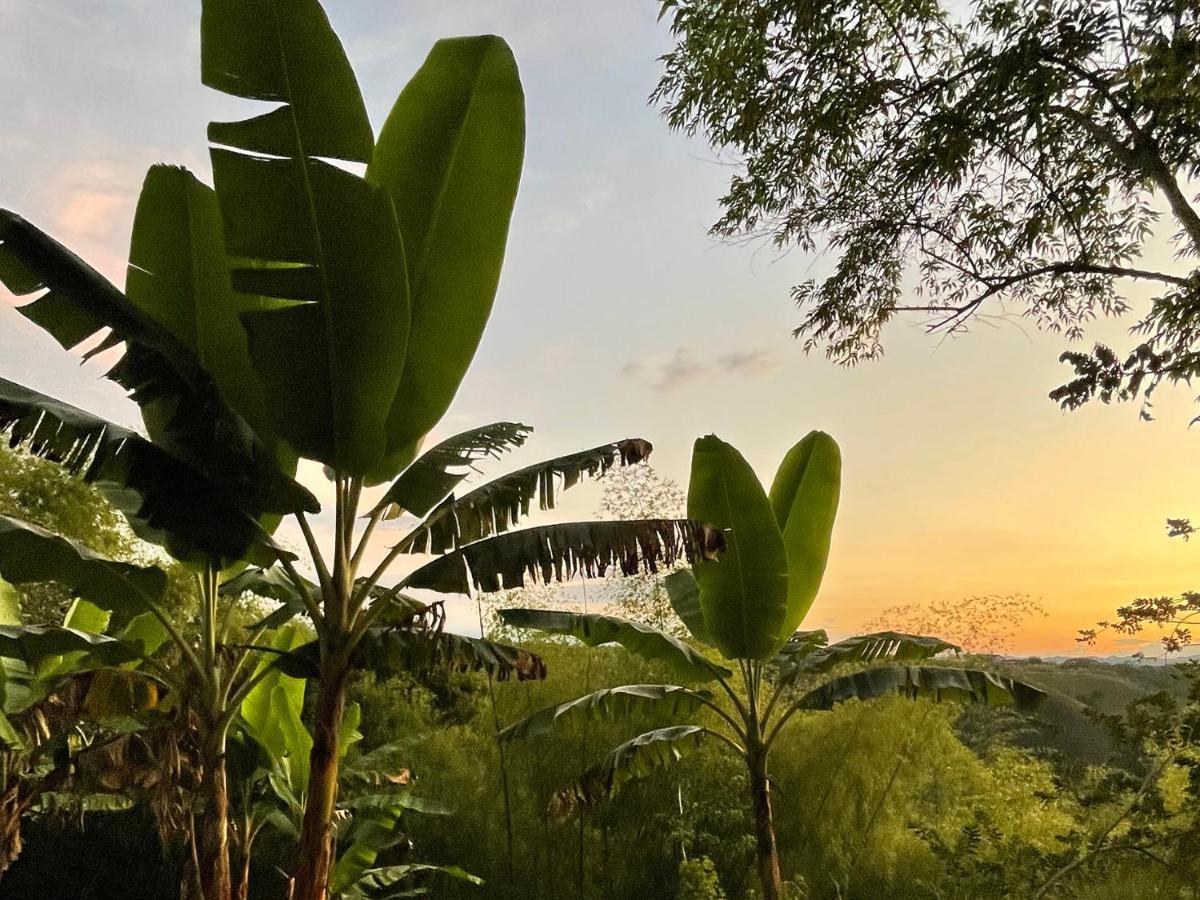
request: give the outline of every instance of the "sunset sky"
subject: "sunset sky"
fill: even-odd
[[[692,440],[712,431],[741,448],[767,483],[787,448],[812,427],[836,436],[845,459],[843,502],[825,586],[806,625],[843,633],[862,626],[884,606],[993,593],[1024,593],[1040,600],[1051,614],[1028,627],[1018,649],[1036,653],[1074,652],[1074,633],[1132,597],[1192,589],[1200,546],[1166,539],[1164,518],[1200,513],[1199,430],[1186,427],[1198,410],[1187,388],[1161,392],[1152,423],[1142,423],[1131,405],[1062,413],[1045,395],[1068,376],[1057,360],[1063,339],[1039,334],[1019,320],[995,321],[951,341],[926,335],[912,323],[889,327],[884,360],[847,371],[804,353],[789,333],[799,318],[789,299],[789,285],[825,270],[829,261],[754,244],[719,244],[706,236],[730,170],[701,142],[670,133],[647,102],[669,39],[652,0],[605,2],[329,0],[326,4],[358,74],[376,127],[436,37],[492,31],[507,37],[520,64],[529,107],[526,165],[499,295],[479,355],[439,433],[499,419],[529,422],[538,432],[513,465],[631,435],[654,441],[656,469],[685,484]],[[0,203],[43,226],[121,284],[134,204],[147,166],[159,161],[185,164],[208,181],[205,123],[228,114],[232,103],[199,85],[198,4],[155,0],[0,0]],[[0,374],[132,425],[137,413],[95,366],[71,367],[53,341],[15,313],[0,288]],[[565,508],[573,518],[593,512],[599,490],[587,486]],[[1125,345],[1128,322],[1105,322],[1089,336]],[[1102,652],[1129,652],[1135,644],[1108,642]],[[1173,265],[1163,245],[1152,254]]]

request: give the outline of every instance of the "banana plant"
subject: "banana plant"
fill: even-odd
[[[339,736],[340,786],[335,844],[338,849],[330,879],[329,894],[342,900],[365,900],[413,887],[412,880],[438,873],[480,884],[480,880],[457,867],[410,863],[378,865],[379,858],[385,851],[407,843],[401,820],[408,811],[445,816],[450,811],[413,793],[413,777],[402,761],[412,741],[400,741],[347,757],[361,736],[356,730],[360,715],[358,705],[350,704]],[[305,683],[264,659],[260,664],[271,670],[243,700],[238,726],[240,772],[234,779],[238,808],[235,830],[243,864],[237,898],[248,900],[251,851],[255,839],[262,830],[271,827],[292,841],[299,841],[309,777],[308,760],[313,738],[301,721]],[[413,652],[385,651],[387,662],[372,659],[372,671],[406,670],[418,672],[429,667],[452,665],[481,669],[505,678],[535,669],[544,675],[545,666],[525,651],[491,642],[435,633],[410,642]],[[302,632],[291,624],[278,631],[271,647],[294,662],[306,658]],[[263,585],[262,575],[255,573],[251,580]]]
[[[332,823],[337,787],[336,741],[344,712],[346,679],[377,578],[356,579],[368,541],[353,546],[361,492],[365,486],[392,480],[412,462],[423,439],[445,412],[474,354],[495,296],[524,154],[524,98],[514,58],[501,38],[485,36],[440,41],[401,93],[376,139],[353,70],[318,1],[204,0],[201,21],[202,82],[232,96],[273,103],[272,109],[244,121],[211,123],[212,165],[227,257],[239,260],[227,279],[236,293],[262,302],[239,316],[271,430],[299,455],[325,464],[335,486],[334,546],[321,549],[305,516],[298,517],[321,591],[303,599],[319,638],[320,658],[309,784],[294,895],[297,900],[318,900],[325,895],[332,865]],[[366,165],[363,176],[328,160]],[[379,517],[368,519],[362,537],[368,537]]]
[[[223,727],[240,701],[215,658],[223,625],[217,614],[217,572],[243,561],[292,563],[264,534],[281,516],[310,514],[320,507],[289,477],[300,454],[330,465],[338,488],[338,539],[328,566],[315,544],[310,547],[323,592],[306,597],[323,644],[323,668],[313,755],[320,788],[310,792],[305,844],[297,897],[321,896],[329,867],[325,844],[336,772],[327,741],[341,719],[345,662],[352,651],[354,583],[344,545],[355,516],[348,494],[402,471],[451,400],[477,345],[494,297],[523,153],[523,98],[512,55],[502,40],[490,36],[442,42],[399,99],[377,144],[344,53],[318,3],[205,2],[202,13],[202,78],[212,88],[283,105],[246,123],[213,124],[215,192],[183,169],[153,168],[138,206],[126,290],[122,293],[68,250],[14,213],[0,212],[0,278],[16,295],[40,294],[19,311],[69,348],[106,328],[111,331],[93,353],[125,343],[124,357],[107,373],[139,403],[150,440],[6,381],[0,391],[9,406],[0,419],[18,441],[100,485],[109,485],[137,531],[200,569],[202,640],[175,642]],[[223,899],[230,893],[227,867],[210,875],[206,896]],[[370,164],[367,179],[323,161],[332,158]],[[215,814],[204,819],[216,839],[226,831]],[[220,761],[224,728],[214,731],[213,759]]]
[[[199,853],[203,894],[210,900],[228,900],[229,887],[223,745],[254,640],[224,643],[233,626],[228,609],[217,602],[221,573],[249,561],[265,565],[294,558],[271,539],[270,531],[285,513],[320,510],[312,494],[293,480],[297,456],[269,427],[238,315],[244,305],[229,285],[220,212],[214,191],[184,169],[155,165],[148,173],[135,213],[125,291],[121,291],[68,249],[17,214],[0,209],[0,280],[15,294],[35,298],[17,310],[68,349],[103,334],[88,356],[123,345],[124,352],[106,374],[138,405],[148,437],[10,381],[0,379],[0,426],[13,444],[54,462],[98,487],[124,513],[138,536],[156,543],[195,573],[199,604],[198,637],[176,625],[160,591],[118,585],[105,597],[106,609],[119,616],[148,613],[176,651],[171,684],[195,706],[205,751],[199,766],[205,810]],[[22,563],[10,554],[51,536],[25,529],[13,537],[0,569]],[[66,564],[52,576],[76,591],[89,568]],[[53,557],[69,561],[72,553],[55,544]],[[76,547],[81,558],[94,557],[86,548]]]
[[[500,610],[508,626],[575,638],[590,646],[617,644],[634,654],[665,665],[679,683],[626,685],[597,691],[535,713],[500,732],[501,741],[525,740],[551,733],[565,723],[588,718],[620,719],[635,711],[658,710],[675,717],[707,712],[715,725],[684,724],[648,731],[616,747],[605,760],[555,796],[550,812],[564,816],[611,796],[624,784],[678,760],[710,741],[729,749],[745,763],[755,822],[758,872],[765,900],[779,900],[782,888],[772,809],[768,754],[784,727],[802,710],[825,710],[850,699],[866,700],[897,692],[910,697],[1031,706],[1043,696],[1037,689],[987,672],[937,666],[910,665],[957,647],[936,638],[887,632],[860,636],[831,644],[823,631],[797,631],[818,592],[827,562],[840,491],[841,454],[835,440],[822,432],[812,432],[786,453],[768,494],[738,450],[711,434],[695,443],[688,497],[688,514],[723,530],[725,551],[718,559],[699,558],[665,579],[672,605],[700,649],[676,637],[642,624],[606,615],[526,609]],[[876,663],[865,671],[839,677],[805,692],[796,689],[815,675],[849,663]]]

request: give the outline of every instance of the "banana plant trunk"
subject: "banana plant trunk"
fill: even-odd
[[[313,744],[310,756],[309,784],[300,838],[299,854],[292,896],[292,900],[326,900],[328,882],[335,854],[333,820],[336,806],[338,779],[338,739],[342,726],[345,703],[345,688],[349,665],[337,658],[328,655],[323,661],[315,713]]]
[[[770,784],[767,772],[767,750],[753,741],[747,752],[747,761],[756,835],[756,862],[764,900],[779,900],[782,896],[782,883],[770,795]]]
[[[211,746],[203,763],[203,776],[202,794],[204,802],[198,844],[199,882],[204,900],[232,900],[232,885],[228,839],[228,799],[224,740],[220,739]]]

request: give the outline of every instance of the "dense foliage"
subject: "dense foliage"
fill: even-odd
[[[982,745],[965,733],[956,708],[897,700],[868,705],[857,703],[802,721],[783,738],[774,762],[781,856],[789,880],[811,898],[1028,898],[1129,804],[1145,775],[1106,766],[1077,771],[1068,760],[1043,749],[1019,747],[993,734]],[[434,897],[551,900],[567,895],[589,900],[685,897],[683,885],[707,882],[687,860],[708,860],[726,898],[753,897],[755,878],[749,804],[741,802],[739,763],[716,747],[700,750],[685,768],[666,770],[629,786],[608,805],[581,819],[558,823],[543,815],[553,793],[628,732],[628,725],[592,721],[536,745],[510,747],[508,765],[516,834],[512,864],[520,876],[509,880],[499,762],[487,683],[482,675],[442,673],[425,678],[361,676],[349,694],[362,708],[360,754],[408,734],[401,757],[413,778],[413,793],[450,816],[406,812],[404,834],[412,844],[387,851],[389,863],[411,858],[456,864],[485,880],[483,889],[453,879],[434,883]],[[29,848],[0,887],[0,897],[40,884],[47,900],[77,898],[85,883],[95,898],[128,896],[128,887],[107,864],[63,869],[63,854],[115,860],[131,834],[140,833],[145,853],[158,852],[151,831],[137,831],[137,812],[65,818],[48,810],[30,828]],[[529,712],[632,677],[650,682],[666,673],[617,649],[600,653],[555,643],[535,646],[553,674],[545,681],[497,686],[500,720],[513,722]],[[1178,873],[1126,848],[1129,826],[1122,821],[1119,840],[1066,876],[1048,897],[1179,897],[1194,850],[1167,842],[1149,850],[1173,865],[1185,865]],[[1144,805],[1137,827],[1150,842],[1181,826],[1195,838],[1196,790],[1187,785],[1186,770],[1176,767]],[[1088,691],[1098,679],[1141,695],[1172,671],[1096,664],[1077,672],[1048,664],[1021,672],[1044,686]],[[252,898],[282,898],[284,882],[276,868],[277,843],[265,837],[256,855]],[[144,891],[146,900],[175,900],[175,887]],[[853,752],[831,763],[831,749],[850,745]],[[646,729],[669,722],[650,715],[637,723]],[[114,814],[129,824],[112,826]]]

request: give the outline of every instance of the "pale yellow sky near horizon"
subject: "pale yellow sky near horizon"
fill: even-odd
[[[379,124],[400,87],[438,35],[492,31],[509,38],[522,69],[530,109],[527,161],[501,288],[484,343],[452,409],[432,439],[489,420],[525,420],[539,430],[511,465],[632,435],[654,441],[656,469],[685,485],[692,439],[713,431],[741,448],[767,484],[785,450],[811,428],[824,428],[840,441],[845,461],[843,501],[825,586],[806,624],[844,634],[862,626],[884,607],[988,593],[1026,593],[1050,612],[1024,629],[1017,649],[1032,653],[1075,652],[1074,633],[1134,597],[1193,589],[1197,546],[1165,538],[1165,517],[1200,515],[1199,430],[1186,427],[1198,409],[1188,388],[1162,389],[1153,423],[1141,423],[1132,404],[1062,413],[1045,395],[1069,374],[1056,361],[1063,339],[1022,329],[1021,320],[976,325],[969,334],[945,342],[903,322],[887,328],[885,359],[848,370],[805,355],[789,333],[798,321],[788,287],[825,269],[827,261],[756,246],[717,244],[705,237],[729,172],[702,143],[671,134],[646,102],[668,39],[651,3],[464,2],[452,8],[427,0],[399,8],[382,0],[348,0],[327,6],[357,70],[373,121]],[[198,85],[196,10],[135,0],[82,6],[63,0],[34,4],[0,0],[0,202],[42,225],[121,283],[129,225],[144,169],[153,161],[183,162],[207,179],[204,124],[229,108]],[[11,309],[12,300],[0,291],[0,374],[129,423],[136,415],[95,367],[62,367],[63,352]],[[582,486],[558,516],[587,517],[594,511],[600,492]],[[1127,346],[1126,323],[1102,322],[1087,337]],[[1178,268],[1161,240],[1146,262]],[[454,624],[469,628],[474,609],[458,604]],[[1134,645],[1107,640],[1099,652],[1129,652]]]

